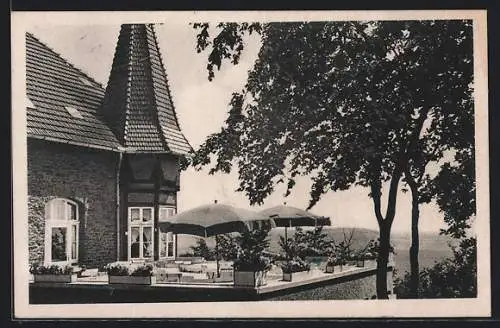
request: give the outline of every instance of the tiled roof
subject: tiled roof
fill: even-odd
[[[113,149],[119,149],[120,145],[117,139],[98,112],[104,93],[102,86],[81,71],[70,64],[59,55],[32,35],[27,32],[26,37],[26,80],[27,96],[35,108],[27,104],[27,129],[28,137],[75,144],[89,147]],[[75,108],[80,115],[72,115],[67,107]]]
[[[185,154],[192,149],[180,129],[171,97],[167,78],[154,29],[152,25],[138,24],[125,24],[121,27],[110,76],[101,110],[103,115],[120,142],[128,152],[170,152],[178,154]]]

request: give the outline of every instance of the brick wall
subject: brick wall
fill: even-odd
[[[81,263],[91,267],[102,265],[116,260],[116,166],[119,158],[116,153],[62,144],[28,139],[28,152],[29,238],[29,256],[30,262],[43,260],[45,203],[53,197],[69,198],[79,203],[80,227],[79,259]]]

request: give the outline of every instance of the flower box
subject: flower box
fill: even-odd
[[[34,282],[43,282],[62,283],[69,283],[76,282],[77,278],[77,274],[75,273],[73,274],[34,274]]]
[[[327,263],[325,271],[327,273],[334,273],[335,271],[335,266],[333,265],[328,265]]]
[[[295,281],[308,278],[310,275],[310,271],[298,271],[300,272],[287,273],[283,272],[283,281]]]
[[[267,284],[266,277],[268,272],[264,271],[258,271],[254,272],[250,271],[234,271],[234,286],[257,287],[262,286]]]
[[[108,283],[111,284],[123,284],[144,285],[148,285],[155,284],[156,282],[156,277],[154,276],[119,276],[109,275],[108,278]]]

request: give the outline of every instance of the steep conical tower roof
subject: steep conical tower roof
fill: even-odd
[[[163,64],[153,24],[124,24],[121,28],[108,84],[101,108],[101,113],[127,152],[166,152],[178,154],[185,154],[192,149],[180,129],[171,97],[166,73]]]

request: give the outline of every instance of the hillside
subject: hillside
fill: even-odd
[[[421,268],[432,266],[434,262],[443,259],[452,255],[452,251],[448,244],[454,241],[451,238],[434,233],[422,232],[420,235],[420,252],[419,259]],[[411,239],[409,234],[397,233],[391,234],[391,242],[394,246],[396,254],[396,262],[397,270],[400,275],[409,270],[409,257],[408,253]],[[378,237],[378,232],[374,230],[359,228],[354,228],[352,243],[353,249],[359,249],[363,247],[372,239],[376,240]],[[178,240],[178,254],[184,253],[190,250],[190,246],[195,245],[196,241],[198,237],[186,235],[179,235]],[[344,231],[348,236],[353,228],[325,227],[323,232],[327,233],[328,237],[336,241],[342,241]],[[275,228],[269,233],[270,243],[270,251],[275,252],[280,252],[279,241],[279,236],[284,236],[284,228]],[[214,247],[214,238],[208,238],[207,243],[209,247]],[[293,229],[288,229],[288,235],[290,238],[293,234]]]

